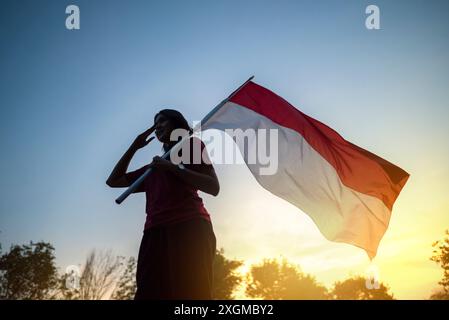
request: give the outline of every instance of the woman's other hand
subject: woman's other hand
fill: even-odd
[[[163,158],[159,156],[155,156],[149,166],[152,168],[155,168],[165,170],[173,170],[177,166],[170,161]]]

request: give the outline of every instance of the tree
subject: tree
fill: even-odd
[[[117,300],[131,300],[134,298],[136,290],[136,272],[137,262],[134,257],[130,257],[127,262],[125,268],[118,281],[118,283],[112,295],[112,299]]]
[[[61,290],[63,298],[67,299],[86,300],[100,300],[110,298],[116,287],[123,269],[123,257],[115,256],[112,255],[111,251],[105,251],[97,253],[94,249],[88,256],[82,270],[79,280],[79,287],[71,289],[66,287]],[[68,278],[66,274],[62,281],[64,287],[64,278]]]
[[[375,288],[369,289],[366,283],[366,279],[361,276],[355,276],[355,277],[347,279],[341,282],[336,282],[332,291],[330,295],[333,299],[344,300],[393,300],[394,298],[393,294],[389,293],[389,288],[384,284],[379,282],[379,288]]]
[[[224,300],[235,299],[233,294],[238,285],[242,282],[242,276],[235,271],[244,263],[242,261],[236,260],[227,259],[224,255],[224,249],[222,248],[216,251],[216,254],[214,259],[213,272],[214,273],[213,280],[213,299],[219,299]]]
[[[279,261],[275,259],[266,259],[260,264],[251,266],[247,281],[246,294],[252,298],[300,300],[308,300],[313,299],[318,300],[323,299],[327,299],[327,289],[323,285],[319,284],[313,276],[301,272],[299,267],[291,264],[286,260]]]
[[[51,299],[56,296],[57,290],[59,284],[57,270],[55,263],[54,248],[50,243],[42,242],[33,243],[31,241],[29,245],[12,245],[9,252],[0,256],[0,299]]]
[[[449,230],[446,230],[445,237],[441,240],[437,241],[432,245],[434,248],[432,257],[430,259],[440,265],[443,270],[443,276],[442,280],[437,283],[443,288],[430,296],[431,300],[449,300]]]

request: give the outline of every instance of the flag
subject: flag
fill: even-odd
[[[250,170],[260,185],[275,195],[291,203],[309,215],[323,235],[330,241],[348,243],[364,249],[372,260],[375,256],[380,242],[388,226],[393,206],[401,190],[407,181],[409,174],[397,166],[366,150],[349,142],[328,126],[308,116],[271,91],[253,82],[249,81],[235,93],[202,125],[202,129],[240,129],[240,133],[248,129],[278,129],[278,167],[274,174],[264,175],[260,173],[261,164],[248,163],[248,152],[256,147],[258,137],[248,140],[246,147],[242,144],[238,145],[242,154]]]

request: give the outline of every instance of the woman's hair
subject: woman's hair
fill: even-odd
[[[179,129],[179,128],[187,130],[190,135],[193,131],[192,128],[189,126],[187,121],[184,117],[179,111],[172,109],[164,109],[160,111],[154,116],[154,121],[155,123],[157,115],[162,115],[169,119],[173,126],[173,129]],[[168,152],[169,146],[169,145],[165,143],[163,145],[163,149]]]

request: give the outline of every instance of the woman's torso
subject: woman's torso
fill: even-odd
[[[179,178],[173,173],[168,171],[156,169],[148,176],[144,183],[146,196],[146,208],[147,218],[145,224],[145,229],[159,225],[164,225],[184,221],[191,219],[200,217],[210,221],[210,215],[204,206],[202,198],[198,196],[198,191],[193,187]]]

